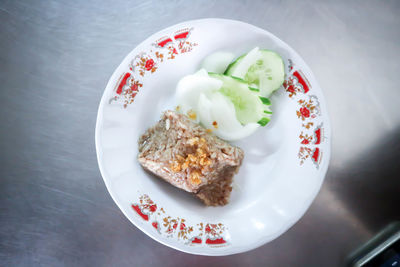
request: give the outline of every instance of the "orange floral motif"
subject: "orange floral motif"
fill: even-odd
[[[312,141],[313,137],[308,135],[309,134],[304,134],[302,131],[300,135],[299,136],[299,137],[301,140],[301,144],[306,145],[310,144]]]
[[[129,84],[128,88],[125,89],[122,95],[123,95],[124,99],[124,108],[126,108],[129,104],[133,103],[134,99],[139,91],[140,88],[143,87],[143,84],[138,81],[133,78],[135,77],[131,77],[130,81],[129,79]]]
[[[186,53],[192,51],[193,47],[198,45],[199,44],[187,41],[183,41],[179,43],[178,47],[180,51],[180,53]]]
[[[157,209],[157,205],[151,200],[147,194],[143,194],[145,195],[140,196],[139,201],[141,208],[145,211],[149,211],[151,213],[155,212]]]
[[[167,59],[174,59],[178,53],[176,48],[173,46],[168,46],[168,51],[167,55],[168,55]]]
[[[309,118],[310,118],[314,119],[319,113],[319,104],[316,99],[318,99],[314,96],[310,96],[309,99],[310,100],[305,100],[301,99],[297,101],[300,105],[301,106],[299,110],[296,111],[297,117],[304,121]]]
[[[304,146],[300,147],[298,155],[300,159],[300,165],[302,165],[305,161],[306,159],[310,158],[317,168],[317,169],[319,168],[319,164],[322,156],[322,153],[319,147],[316,147],[313,149],[309,147],[305,147]]]
[[[179,218],[175,219],[176,218],[171,218],[171,216],[166,216],[168,217],[163,218],[163,226],[167,229],[164,231],[168,234],[171,234],[177,229],[179,221]]]
[[[192,232],[193,232],[193,226],[186,226],[185,223],[185,219],[181,219],[181,222],[179,227],[178,238],[188,239],[188,235]]]
[[[133,71],[138,71],[138,72],[140,76],[144,76],[146,72],[150,72],[153,73],[157,70],[158,66],[158,62],[157,58],[153,58],[145,53],[141,53],[140,55],[136,56],[132,62],[133,67]],[[156,59],[157,61],[154,60]]]
[[[114,102],[121,103],[122,103],[126,109],[127,105],[133,103],[135,97],[139,91],[139,89],[144,85],[138,81],[128,72],[121,76],[119,80],[114,89],[115,94],[109,101],[110,104]]]
[[[217,224],[206,224],[205,229],[205,233],[214,237],[217,236],[218,236],[224,232],[225,228],[223,224],[219,223]]]
[[[292,98],[292,97],[297,95],[297,93],[301,91],[299,87],[295,84],[293,77],[289,77],[288,79],[284,81],[283,85],[286,90],[289,94],[289,97]]]
[[[308,147],[304,147],[302,146],[299,151],[298,156],[300,160],[300,165],[304,164],[305,160],[310,157],[312,153],[312,149]]]
[[[200,232],[199,236],[202,236],[203,234],[203,228],[204,226],[202,222],[197,225],[198,227],[199,232]]]
[[[303,127],[307,129],[310,129],[312,125],[313,127],[314,123],[312,122],[306,122],[308,123],[303,123],[302,126]]]

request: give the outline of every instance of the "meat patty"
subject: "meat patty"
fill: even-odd
[[[231,186],[233,175],[238,172],[244,156],[244,152],[239,148],[235,147],[213,135],[207,130],[192,121],[184,115],[171,111],[167,111],[163,113],[161,120],[157,124],[146,131],[139,139],[139,149],[138,160],[142,167],[175,186],[186,191],[194,194],[204,202],[207,206],[213,206],[224,205],[228,203],[231,190]]]

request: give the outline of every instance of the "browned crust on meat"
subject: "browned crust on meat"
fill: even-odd
[[[185,115],[179,114],[173,111],[166,111],[159,122],[154,126],[147,130],[139,139],[139,150],[138,161],[144,168],[166,181],[177,187],[187,191],[193,193],[198,197],[207,205],[213,206],[220,205],[224,205],[228,203],[233,175],[237,172],[242,162],[244,154],[240,148],[232,146],[226,142],[209,133],[202,127],[188,119]]]

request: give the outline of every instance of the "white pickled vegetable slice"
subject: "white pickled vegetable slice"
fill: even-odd
[[[176,90],[176,97],[179,108],[179,111],[186,115],[189,112],[196,112],[196,109],[200,94],[218,90],[222,85],[222,81],[211,77],[204,71],[201,70],[195,74],[186,76],[181,79],[178,83]]]
[[[198,106],[198,112],[200,120],[204,127],[211,130],[217,136],[225,140],[230,141],[238,140],[247,137],[256,131],[260,125],[256,123],[251,123],[243,125],[237,120],[235,108],[232,102],[224,95],[218,92],[215,92],[209,95],[209,98],[203,94],[200,95]]]
[[[259,57],[259,49],[260,48],[256,47],[249,52],[244,56],[239,59],[238,59],[236,64],[234,63],[230,69],[228,74],[232,76],[244,79],[250,67],[256,62],[258,57]]]

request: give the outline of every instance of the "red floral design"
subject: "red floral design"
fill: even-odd
[[[213,246],[219,245],[217,246],[228,244],[224,237],[225,227],[222,223],[214,224],[207,224],[199,223],[194,226],[188,225],[185,219],[179,217],[175,218],[162,214],[166,213],[162,207],[158,208],[157,205],[148,195],[145,194],[139,197],[139,204],[131,204],[132,208],[143,220],[147,222],[161,235],[163,235],[169,238],[176,238],[179,240],[185,240],[185,245],[201,245],[203,244]]]
[[[298,153],[298,157],[301,165],[310,157],[312,161],[318,169],[322,155],[321,147],[318,147],[321,143],[323,139],[322,128],[321,129],[322,123],[314,129],[315,120],[321,113],[318,98],[314,95],[309,95],[308,94],[311,89],[311,85],[304,73],[300,69],[295,70],[294,65],[291,59],[288,59],[287,65],[290,73],[289,77],[284,82],[283,86],[289,94],[289,98],[296,99],[300,106],[296,113],[297,117],[303,121],[301,125],[307,132],[302,131],[299,136],[301,146]],[[309,98],[303,99],[300,97],[307,94]]]
[[[214,237],[218,236],[223,233],[224,229],[224,228],[223,224],[219,223],[220,224],[206,224],[205,229],[205,233],[209,235]]]
[[[150,213],[154,213],[157,209],[157,205],[150,199],[148,195],[145,194],[139,198],[140,205],[142,210],[145,210],[149,212]]]
[[[120,81],[115,87],[114,92],[115,90],[115,95],[109,100],[109,104],[115,101],[123,104],[124,108],[126,108],[128,104],[130,104],[134,102],[135,97],[137,94],[139,90],[143,85],[143,84],[136,80],[135,79],[131,74],[132,73],[126,73],[120,80]]]
[[[167,233],[169,235],[174,233],[178,225],[179,218],[171,218],[170,216],[166,216],[168,217],[163,218],[163,225],[166,229],[165,228],[165,233]]]
[[[155,205],[151,205],[149,208],[149,209],[151,212],[155,212],[157,210],[157,206]]]
[[[205,243],[209,245],[221,245],[227,243],[227,242],[222,235],[225,229],[224,225],[220,223],[218,224],[206,224],[205,229],[206,239]]]
[[[303,130],[299,136],[299,137],[301,141],[301,144],[306,145],[320,145],[322,141],[323,135],[323,131],[322,124],[318,126],[317,127],[314,131],[313,134],[309,135],[308,133],[304,133]],[[306,129],[310,129],[304,126],[304,123],[303,125]]]
[[[301,109],[300,107],[300,112],[302,116],[306,118],[310,117],[310,110],[308,108],[304,107],[302,107]]]
[[[297,82],[296,78],[292,76],[291,76],[286,80],[284,81],[283,86],[289,94],[290,99],[291,98],[297,95],[297,93],[301,93],[301,88],[299,84]]]
[[[145,52],[144,51],[136,55],[132,60],[129,66],[130,71],[123,74],[118,81],[114,89],[114,95],[110,98],[109,103],[116,102],[122,104],[124,108],[133,103],[135,97],[143,85],[137,78],[141,76],[143,77],[148,73],[153,73],[157,71],[161,63],[167,60],[175,59],[178,54],[189,52],[198,44],[188,40],[191,32],[194,28],[185,28],[176,32],[171,36],[164,36],[156,40],[152,45],[153,48]]]
[[[139,91],[139,88],[143,87],[143,84],[138,81],[135,80],[132,76],[129,82],[128,87],[124,90],[123,95],[125,100],[124,103],[124,107],[126,108],[128,104],[134,103],[133,102],[136,96]]]
[[[189,52],[194,48],[192,47],[197,46],[197,43],[194,43],[186,41],[181,41],[178,46],[178,48],[180,51],[180,53],[185,53]]]
[[[297,116],[303,121],[310,118],[313,119],[315,118],[318,113],[319,115],[319,104],[315,96],[309,96],[309,101],[301,99],[297,101],[300,105],[301,106],[299,110],[296,111]]]
[[[307,139],[303,139],[301,143],[302,144],[309,144],[309,141]]]
[[[145,69],[148,71],[152,70],[152,68],[153,68],[155,64],[153,59],[148,59],[145,64]]]

